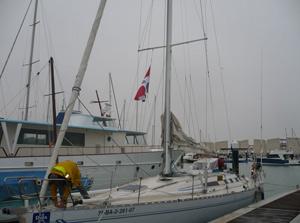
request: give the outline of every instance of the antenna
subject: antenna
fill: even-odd
[[[263,131],[263,49],[261,49],[261,63],[260,80],[260,87],[261,91],[260,94],[261,92],[260,99],[260,122],[261,120],[260,127],[260,147],[261,163],[262,166],[262,155],[264,151],[262,143]]]

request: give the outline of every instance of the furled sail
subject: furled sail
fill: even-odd
[[[170,132],[171,136],[170,137],[170,141],[171,147],[175,148],[179,148],[184,150],[187,152],[195,151],[196,150],[201,151],[204,153],[208,152],[205,148],[204,144],[200,143],[198,143],[191,137],[190,137],[185,133],[184,133],[180,123],[176,116],[171,112],[170,128]],[[164,134],[165,128],[164,130],[164,125],[162,124],[161,139],[162,137],[162,146],[164,143]],[[165,123],[164,122],[164,114],[162,114],[161,117],[161,123]]]

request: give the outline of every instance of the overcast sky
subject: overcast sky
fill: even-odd
[[[199,139],[200,129],[203,141],[207,131],[207,140],[229,140],[229,128],[233,139],[260,138],[261,108],[262,110],[263,138],[285,137],[285,128],[289,137],[293,127],[295,135],[300,136],[300,102],[299,98],[300,72],[300,0],[228,0],[226,1],[202,1],[206,18],[204,22],[208,38],[208,57],[210,77],[211,94],[206,95],[206,74],[204,42],[195,43],[173,48],[172,97],[172,109],[181,121],[185,131]],[[163,49],[137,54],[139,42],[145,47],[164,46],[164,1],[150,1],[126,0],[108,0],[83,84],[80,97],[91,111],[96,114],[98,107],[89,103],[96,98],[95,92],[97,88],[102,99],[108,99],[108,73],[111,71],[120,114],[126,99],[126,126],[132,130],[135,126],[133,98],[138,85],[142,80],[149,65],[152,69],[149,94],[146,103],[140,102],[139,128],[150,132],[153,119],[154,96],[157,96],[155,116],[156,120],[157,136],[160,126],[159,117],[162,111]],[[41,60],[33,66],[34,74],[42,69],[39,78],[35,78],[31,102],[34,107],[30,113],[30,119],[45,118],[47,99],[44,95],[48,83],[42,79],[48,74],[48,68],[43,68],[51,54],[54,58],[57,74],[57,91],[64,90],[67,102],[70,92],[99,2],[98,0],[85,1],[81,0],[39,0],[37,36],[34,58]],[[20,109],[24,104],[19,96],[25,93],[24,89],[28,68],[21,65],[28,63],[33,3],[1,82],[0,101],[0,117],[20,117]],[[174,8],[173,43],[203,38],[199,1],[195,0],[178,1],[174,0]],[[0,0],[0,67],[2,68],[29,2],[30,1]],[[58,107],[62,107],[62,95],[58,95]],[[225,103],[227,103],[229,127],[227,123]],[[224,100],[222,84],[224,84],[226,100]],[[144,36],[140,30],[146,30]],[[116,109],[113,114],[116,118]]]

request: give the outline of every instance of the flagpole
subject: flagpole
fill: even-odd
[[[137,132],[138,128],[138,110],[139,112],[138,105],[138,100],[136,103],[136,129],[135,129]]]

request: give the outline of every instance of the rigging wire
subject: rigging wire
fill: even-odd
[[[186,92],[188,95],[188,88],[186,80],[187,80],[187,62],[186,49],[186,45],[184,45],[182,46],[183,54],[184,74],[184,94],[183,99],[187,98],[186,97]],[[186,112],[186,107],[187,109],[186,103],[187,103],[189,107],[189,101],[183,100],[183,108],[184,115],[183,113],[184,119],[184,126],[188,128],[188,132],[190,135],[190,125],[188,115]],[[180,20],[181,22],[181,30],[182,38],[183,40],[187,39],[185,35],[188,32],[182,28],[187,26],[182,23],[184,23],[183,14],[183,6],[181,1],[180,4],[181,2],[180,6],[181,10],[180,9],[182,19]]]
[[[137,48],[140,49],[142,40],[144,35],[144,31],[141,31],[142,17],[142,15],[143,1],[141,1],[140,11],[139,22],[138,40],[138,44]],[[134,86],[137,88],[139,83],[138,82],[139,71],[141,60],[140,55],[141,54],[137,53],[137,64],[135,78],[134,77],[132,86]],[[132,100],[133,95],[135,90],[134,88],[131,88],[130,97],[128,105],[128,111],[126,117],[127,120],[129,120],[129,116],[132,113],[128,112],[131,110],[131,106],[134,104],[134,100]],[[138,108],[138,104],[136,101],[136,119],[138,119],[138,116],[137,112]],[[133,119],[130,119],[131,120],[129,124],[129,126],[133,126]],[[150,13],[152,11],[151,6],[149,9]],[[149,17],[149,13],[148,12],[147,18]],[[153,0],[151,5],[153,6]],[[137,120],[135,121],[137,122]],[[137,123],[135,124],[137,125]],[[135,127],[137,128],[137,126]]]
[[[0,84],[1,94],[4,106],[3,111],[4,111],[4,115],[7,116],[6,103],[4,95],[4,89],[2,85],[2,81],[0,79]]]
[[[84,104],[78,96],[78,99],[79,103],[83,106],[91,117],[95,117],[90,111]],[[134,165],[139,166],[128,154],[124,153],[124,154]],[[122,148],[122,147],[112,136],[111,139],[117,147]],[[141,167],[140,168],[146,175],[150,176],[150,174],[145,170]],[[96,122],[103,130],[104,128],[99,121]]]
[[[153,9],[153,5],[154,1],[152,0],[150,6],[148,10],[149,10],[147,14],[146,23],[143,30],[139,32],[139,47],[138,50],[141,47],[145,46],[140,44],[147,42],[146,41],[145,39],[148,37],[148,42],[149,44],[149,39],[151,28],[152,21]],[[141,27],[141,13],[140,16],[140,21],[139,30]],[[148,36],[147,34],[148,32]],[[141,32],[143,33],[140,33]]]
[[[149,6],[146,18],[146,26],[145,24],[143,31],[141,27],[142,21],[142,7],[143,9],[142,2],[140,8],[139,27],[138,37],[139,41],[138,46],[138,50],[146,44],[148,44],[149,46],[150,41],[151,31],[153,12],[154,1],[152,0],[150,6]],[[126,112],[126,119],[129,120],[128,118],[131,113],[130,111],[133,104],[137,105],[136,106],[135,112],[132,114],[135,114],[135,122],[136,126],[135,129],[142,128],[144,125],[144,121],[143,119],[141,124],[139,120],[146,116],[142,114],[144,113],[138,111],[139,105],[141,103],[135,102],[132,98],[133,92],[137,89],[131,88],[130,99],[129,98],[128,109],[127,107],[128,112]],[[139,84],[139,76],[141,65],[141,57],[139,52],[137,55],[137,61],[136,74],[134,79],[133,80],[135,83],[136,88],[138,88]],[[147,53],[146,55],[146,59],[145,68],[146,69],[149,63],[149,54],[150,56],[150,60],[152,63],[152,52],[151,54]],[[134,119],[131,119],[130,124],[128,125],[133,126]],[[147,104],[143,104],[142,109],[145,110],[145,105]]]
[[[220,53],[220,49],[218,39],[217,30],[216,32],[215,17],[212,2],[211,0],[210,3],[210,4],[212,16],[213,29],[215,37],[216,46],[218,63],[219,68],[220,72],[221,81],[223,94],[223,97],[225,109],[226,120],[228,132],[229,140],[231,143],[232,137],[231,128],[230,124],[230,120],[229,116],[227,99],[226,94],[224,80],[224,75],[223,70],[224,70],[222,65]]]
[[[7,65],[13,50],[20,33],[21,30],[25,21],[25,19],[27,15],[31,5],[32,1],[33,0],[31,0],[27,8],[24,16],[22,20],[19,28],[16,35],[14,40],[7,57],[0,74],[0,85],[2,97],[2,99],[5,106],[6,103],[4,95],[4,89],[3,89],[1,80]],[[4,106],[4,111],[5,115],[7,115],[7,111],[5,107]]]
[[[63,84],[61,79],[61,75],[59,71],[57,66],[55,65],[57,64],[54,64],[54,68],[56,76],[58,80],[59,85],[61,89],[64,89]],[[66,95],[65,91],[62,91],[63,95],[63,103],[65,101]]]
[[[148,27],[147,30],[148,35],[146,36],[146,31],[145,34],[145,38],[143,42],[149,46],[150,45],[151,33],[153,10],[153,0],[151,2],[151,4],[147,23],[145,27],[145,28]],[[145,120],[147,115],[143,115],[145,114],[145,109],[146,111],[150,110],[148,109],[147,108],[149,104],[148,99],[147,102],[142,104],[141,108],[140,117],[138,120],[141,120],[140,127],[138,128],[143,129]],[[147,70],[150,65],[151,67],[153,54],[153,49],[150,53],[148,52],[147,51],[146,56],[144,70]],[[146,38],[147,36],[147,44],[146,42]],[[148,61],[150,60],[150,62]],[[150,56],[150,59],[149,58]]]
[[[44,4],[43,1],[40,1],[40,8],[42,17],[42,21],[44,29],[43,28],[44,32],[44,34],[46,41],[46,43],[47,55],[49,59],[51,55],[50,54],[50,46],[48,45],[51,45],[51,49],[54,49],[52,42],[52,40],[49,27],[47,20],[46,11],[44,8]]]
[[[212,90],[210,74],[208,58],[208,52],[207,39],[205,40],[204,41],[205,54],[206,70],[207,73],[206,78],[206,87],[208,88],[206,91],[206,98],[208,97],[208,93],[209,93],[211,110],[212,116],[212,121],[214,137],[214,141],[216,142],[216,132],[215,121],[214,106],[213,101]],[[205,22],[207,17],[205,9],[205,16],[204,18],[203,11],[202,1],[200,0],[201,19],[202,23],[202,29],[204,37],[205,38],[207,37],[205,29]],[[208,109],[207,111],[208,105],[208,100],[206,103],[207,108],[206,109],[206,138],[207,136],[207,121]],[[209,89],[209,92],[208,91]],[[215,143],[214,144],[215,146]]]
[[[16,42],[18,38],[20,32],[22,28],[26,17],[29,10],[30,6],[32,2],[32,0],[30,0],[30,1],[25,14],[23,18],[20,26],[17,32],[17,34],[15,38],[12,46],[10,50],[4,65],[1,72],[0,76],[0,80],[2,77],[4,72],[7,65],[9,59],[14,48]]]
[[[193,134],[195,136],[196,136],[195,125],[198,122],[194,122],[194,120],[197,120],[196,114],[198,113],[196,111],[194,115],[193,112],[192,107],[194,107],[195,111],[196,104],[194,104],[194,106],[191,105],[193,105],[191,99],[193,99],[192,98],[191,94],[193,93],[192,90],[192,75],[191,66],[192,68],[191,61],[190,46],[188,43],[186,47],[185,45],[185,51],[187,59],[187,66],[188,64],[187,70],[188,78],[186,79],[191,81],[189,82],[187,81],[189,87],[188,88],[188,93],[189,113],[191,118],[188,119],[189,123],[189,125],[191,125],[192,126],[188,129],[192,128]],[[187,20],[188,11],[186,7],[186,5],[184,5],[184,12],[185,18],[184,16],[185,26],[183,27],[189,27],[188,26],[188,18]],[[186,37],[186,39],[190,39],[189,30],[188,28],[186,28],[186,29],[185,33],[187,34]],[[199,124],[198,127],[199,129]]]
[[[150,100],[149,97],[149,91],[147,97],[148,98],[143,104],[142,109],[140,113],[140,119],[138,119],[142,121],[140,125],[140,129],[145,129],[142,127],[146,127],[143,125],[145,125],[146,117],[150,115],[151,116],[152,114],[150,113],[150,109],[147,109],[147,107],[151,106]],[[147,66],[145,70],[146,70],[146,73],[150,66],[152,66],[152,62],[153,52],[155,50],[151,50],[150,61],[151,62],[146,62],[146,64],[149,64],[149,66]],[[146,110],[149,113],[147,114],[146,115]],[[148,61],[148,54],[147,56],[147,61]],[[150,75],[150,81],[151,79],[151,73]]]
[[[1,110],[0,108],[0,112],[1,112],[7,107],[22,93],[26,90],[26,86],[24,87],[17,92],[9,101]],[[38,76],[39,73],[44,70],[47,65],[47,63],[36,73],[37,74],[31,78],[31,82],[34,84],[36,80],[36,76]],[[21,101],[23,101],[22,98]],[[14,109],[13,109],[14,111],[16,110]]]

